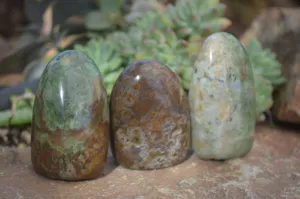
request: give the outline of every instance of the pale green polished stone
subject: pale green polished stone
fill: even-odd
[[[241,157],[246,155],[251,149],[253,144],[256,119],[255,118],[255,91],[252,67],[245,51],[242,45],[235,37],[228,33],[222,32],[210,35],[204,42],[202,48],[194,65],[194,70],[189,93],[189,101],[191,114],[192,130],[192,146],[196,155],[202,159],[210,159],[223,160]]]

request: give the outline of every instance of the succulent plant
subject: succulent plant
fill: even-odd
[[[268,48],[264,49],[257,39],[253,38],[248,44],[245,48],[251,62],[253,69],[255,81],[256,99],[256,109],[257,117],[258,121],[262,121],[266,119],[263,113],[271,108],[273,104],[272,94],[274,89],[285,82],[285,78],[281,76],[281,64],[277,61],[275,53],[271,52]]]
[[[158,10],[152,11],[150,10],[134,21],[133,25],[128,32],[115,32],[107,38],[120,47],[123,58],[129,62],[141,59],[151,58],[163,63],[172,69],[178,75],[183,86],[187,90],[189,88],[192,64],[195,57],[199,51],[202,39],[213,32],[221,30],[231,24],[230,21],[222,16],[226,5],[220,3],[218,0],[204,0],[202,1],[194,0],[188,1],[178,1],[175,5],[169,4],[166,11]]]
[[[149,11],[142,16],[136,19],[133,26],[126,32],[117,31],[106,37],[105,41],[115,45],[120,51],[124,65],[136,60],[145,59],[154,59],[165,64],[176,73],[179,77],[184,89],[188,91],[192,72],[192,67],[195,57],[200,49],[201,44],[204,38],[211,33],[219,31],[231,24],[230,21],[222,17],[225,6],[217,0],[205,0],[201,1],[195,0],[180,0],[174,5],[170,4],[165,12],[159,11]],[[246,46],[246,50],[252,63],[256,82],[257,114],[258,120],[264,120],[264,112],[269,109],[273,105],[272,94],[275,87],[283,83],[284,79],[281,75],[280,64],[276,59],[275,54],[268,49],[263,49],[260,43],[255,38]]]
[[[94,61],[98,67],[103,77],[104,81],[104,85],[106,88],[107,94],[110,95],[113,86],[120,73],[123,71],[122,65],[122,59],[121,57],[119,48],[114,44],[108,40],[105,40],[100,38],[98,39],[93,39],[88,42],[85,46],[78,44],[75,45],[74,48],[88,55],[90,58],[94,60]]]
[[[281,65],[276,58],[276,54],[271,51],[271,50],[267,48],[263,48],[261,44],[258,40],[254,38],[250,41],[246,47],[246,50],[250,59],[252,63],[253,69],[256,75],[260,75],[271,82],[273,86],[281,85],[281,84],[285,82],[285,78],[281,76]]]
[[[150,11],[148,12],[142,17],[135,22],[138,27],[145,31],[151,31],[151,29],[159,29],[164,30],[170,28],[174,31],[179,38],[189,39],[193,35],[200,35],[205,37],[209,35],[214,32],[221,30],[229,26],[232,23],[228,19],[223,17],[225,5],[218,0],[188,0],[178,0],[175,5],[169,4],[166,12]]]
[[[92,39],[85,45],[75,45],[74,49],[84,52],[94,60],[103,76],[106,89],[109,96],[115,82],[119,75],[130,62],[142,59],[154,59],[166,65],[177,74],[185,90],[188,91],[191,79],[192,67],[194,61],[200,49],[202,41],[209,35],[222,30],[232,24],[229,20],[223,17],[225,6],[218,0],[177,0],[175,5],[169,3],[166,10],[160,9],[151,9],[135,18],[129,24],[129,29],[122,31],[115,31],[115,29],[110,27],[120,23],[118,17],[110,25],[98,27],[99,17],[93,17],[90,25],[92,29],[106,30],[109,29],[114,31],[104,35],[97,35],[97,37]],[[284,78],[281,77],[280,65],[276,59],[275,54],[267,49],[263,49],[258,40],[253,40],[246,46],[246,50],[252,63],[255,78],[256,96],[256,110],[258,120],[264,120],[264,112],[268,110],[273,105],[272,96],[272,92],[276,87],[284,82]],[[110,3],[106,5],[102,3],[104,6],[99,12],[107,11],[104,7],[106,6],[110,8],[107,12],[113,12],[121,6],[119,4],[111,10]],[[101,6],[102,1],[99,0]]]
[[[12,106],[11,110],[5,110],[0,112],[0,127],[7,127],[17,125],[24,125],[29,124],[31,123],[32,115],[32,109],[34,102],[34,96],[35,96],[29,89],[25,89],[25,91],[23,95],[16,96],[12,96],[10,99]]]
[[[127,63],[143,59],[154,59],[166,65],[171,69],[179,76],[182,84],[186,90],[189,86],[190,78],[186,73],[187,71],[189,74],[192,66],[192,60],[189,55],[184,41],[179,39],[172,29],[168,29],[164,32],[158,29],[153,29],[149,32],[143,32],[140,28],[136,27],[132,27],[128,33],[120,32],[116,32],[111,35],[109,39],[117,44],[122,49],[121,53],[124,59],[127,60]]]

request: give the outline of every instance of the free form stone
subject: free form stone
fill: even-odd
[[[112,92],[110,104],[111,109],[112,139],[112,143],[113,153],[116,159],[122,166],[132,169],[157,169],[172,166],[181,163],[186,157],[190,142],[190,122],[188,104],[187,98],[175,74],[167,67],[153,60],[142,60],[130,64],[124,71],[117,80]]]
[[[50,61],[42,75],[37,89],[33,112],[31,155],[32,163],[36,172],[50,178],[65,180],[80,180],[96,178],[101,174],[106,162],[109,140],[109,116],[106,92],[103,86],[101,74],[98,69],[90,58],[84,54],[78,51],[66,51],[57,55],[54,59]]]
[[[246,155],[252,147],[254,139],[255,121],[255,98],[254,81],[252,68],[245,51],[243,47],[235,37],[228,33],[221,32],[213,34],[206,39],[195,63],[189,94],[189,101],[191,114],[192,132],[192,146],[197,156],[204,159],[228,159],[240,157]]]

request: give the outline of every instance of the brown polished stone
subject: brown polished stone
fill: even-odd
[[[167,67],[153,60],[142,60],[130,64],[119,77],[112,92],[110,105],[111,109],[112,135],[112,139],[113,152],[116,159],[122,166],[133,169],[157,169],[172,166],[181,163],[187,155],[190,139],[190,125],[189,110],[187,98],[175,74]]]

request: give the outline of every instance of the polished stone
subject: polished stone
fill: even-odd
[[[169,68],[153,60],[142,60],[130,64],[120,76],[113,89],[110,102],[112,129],[113,133],[112,138],[113,151],[117,161],[124,167],[134,169],[157,169],[172,166],[181,163],[186,157],[190,142],[190,121],[187,97],[182,88],[178,78]]]
[[[109,121],[108,102],[101,75],[98,69],[90,58],[84,54],[77,51],[64,51],[50,61],[42,75],[37,89],[33,112],[32,135],[31,151],[32,163],[36,172],[48,177],[63,180],[80,180],[96,178],[100,175],[105,165],[109,141]]]
[[[192,145],[195,152],[200,158],[207,159],[216,159],[220,160],[240,157],[246,155],[252,148],[254,137],[255,121],[255,90],[253,73],[250,61],[243,47],[235,37],[227,33],[221,32],[210,35],[204,42],[194,66],[194,70],[189,92],[189,103],[191,112],[192,134]]]

